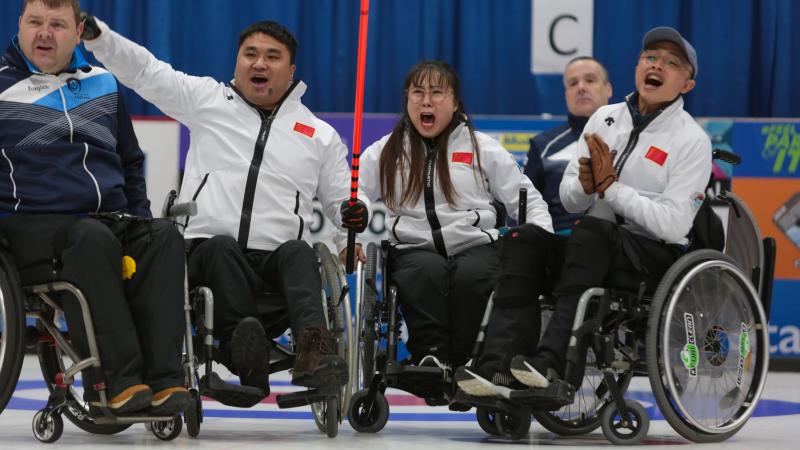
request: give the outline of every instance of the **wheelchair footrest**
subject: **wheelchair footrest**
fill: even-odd
[[[483,408],[489,410],[511,415],[518,415],[531,414],[526,405],[495,397],[484,397],[472,396],[459,389],[454,396],[453,401],[463,405],[467,405],[478,408]]]
[[[279,408],[283,409],[290,408],[300,407],[323,401],[330,397],[338,395],[338,389],[321,388],[319,389],[313,389],[305,391],[294,392],[276,396],[276,402]]]
[[[446,387],[453,381],[445,378],[445,375],[441,369],[434,367],[421,367],[417,366],[395,365],[397,366],[387,368],[386,376],[387,386],[399,389],[425,399],[442,399],[442,405],[447,405],[448,401],[444,399]]]
[[[213,371],[209,377],[203,376],[200,382],[200,394],[212,398],[225,405],[234,407],[249,408],[259,403],[266,396],[264,391],[256,387],[246,386],[225,382]]]
[[[535,410],[539,410],[550,411],[557,410],[566,405],[570,404],[574,401],[575,389],[572,385],[562,380],[554,380],[545,388],[531,388],[523,390],[514,390],[511,394],[511,400],[524,404]]]

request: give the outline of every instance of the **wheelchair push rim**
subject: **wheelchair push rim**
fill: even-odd
[[[733,434],[750,418],[763,389],[767,371],[768,337],[764,312],[755,289],[743,273],[720,252],[720,259],[708,259],[691,268],[668,294],[666,310],[658,327],[650,332],[659,332],[657,340],[663,359],[663,373],[659,377],[668,398],[656,398],[662,411],[676,430],[693,440],[702,439],[702,434],[713,435]],[[681,428],[686,425],[690,428],[689,433]],[[677,416],[668,413],[665,409],[671,409]]]

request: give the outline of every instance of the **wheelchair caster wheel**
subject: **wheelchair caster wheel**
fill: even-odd
[[[63,432],[63,420],[59,414],[54,412],[48,413],[44,410],[40,410],[33,416],[32,427],[33,433],[37,440],[44,443],[52,443],[59,439]]]
[[[151,423],[152,432],[159,440],[168,441],[175,439],[180,433],[182,429],[182,420],[180,415],[176,415],[172,420]]]
[[[184,412],[184,421],[186,422],[187,432],[190,437],[197,437],[199,433],[202,420],[202,400],[198,391],[194,389],[190,391],[191,399],[190,403]]]
[[[476,411],[476,418],[479,425],[482,430],[488,434],[492,436],[499,436],[500,434],[496,421],[497,413],[494,411],[479,407]]]
[[[490,434],[514,440],[518,440],[523,438],[529,433],[531,425],[531,417],[530,413],[511,414],[495,411],[487,411],[487,416],[492,415],[496,431]],[[488,432],[486,429],[483,430]]]
[[[348,418],[351,426],[356,432],[372,433],[376,433],[383,429],[388,420],[389,414],[389,404],[385,397],[381,392],[377,392],[374,401],[370,402],[367,396],[368,390],[361,390],[352,397]]]
[[[636,401],[625,399],[625,405],[628,410],[626,414],[622,415],[614,404],[610,404],[602,411],[600,419],[603,433],[608,440],[614,444],[619,445],[633,445],[639,443],[647,434],[649,427],[649,417],[644,407]]]
[[[336,437],[338,433],[339,419],[339,406],[338,397],[329,397],[327,400],[325,415],[326,434],[330,438]]]

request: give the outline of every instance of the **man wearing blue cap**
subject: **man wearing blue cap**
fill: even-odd
[[[578,143],[576,158],[568,166],[560,186],[560,196],[565,209],[570,212],[589,211],[575,227],[565,246],[552,244],[545,235],[543,245],[550,245],[548,260],[564,259],[559,270],[554,271],[551,263],[546,269],[554,277],[560,276],[555,288],[556,308],[538,346],[529,346],[530,352],[518,352],[510,361],[511,377],[501,373],[492,376],[480,370],[480,360],[476,370],[459,369],[456,376],[459,386],[469,394],[479,396],[508,396],[509,387],[546,387],[552,379],[564,377],[567,350],[579,298],[590,287],[606,286],[636,291],[642,282],[652,292],[668,268],[687,251],[694,218],[702,202],[711,170],[711,143],[705,132],[683,108],[682,96],[694,88],[698,67],[695,49],[675,29],[659,26],[646,33],[635,71],[635,91],[622,103],[600,107],[590,118]],[[575,365],[568,382],[579,387],[583,378],[584,350]],[[496,315],[504,312],[496,310],[489,325],[487,344],[498,334],[510,336],[505,330],[491,327]],[[513,321],[531,320],[530,316],[508,314],[509,329],[520,329]],[[530,260],[531,271],[542,271],[543,257]],[[538,302],[536,289],[529,302]],[[509,336],[509,343],[515,343],[520,337]],[[481,359],[491,360],[493,356],[484,354]],[[502,277],[497,290],[503,289]]]

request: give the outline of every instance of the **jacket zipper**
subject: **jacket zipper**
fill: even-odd
[[[245,185],[245,190],[242,207],[238,237],[237,240],[241,249],[247,249],[251,226],[253,206],[258,180],[260,169],[263,159],[267,142],[272,124],[276,116],[279,109],[290,94],[298,84],[300,80],[295,80],[283,95],[268,117],[264,113],[257,105],[251,104],[235,86],[230,86],[248,105],[255,109],[262,121],[248,173]]]
[[[426,216],[431,227],[433,242],[438,253],[446,259],[448,255],[444,240],[442,235],[440,223],[436,214],[435,205],[434,189],[435,181],[435,165],[437,149],[435,142],[429,146],[426,142],[426,155],[424,179],[424,197]]]
[[[297,240],[300,240],[302,237],[304,229],[304,220],[302,216],[298,214],[299,208],[299,204],[300,192],[296,190],[296,196],[295,203],[294,214],[298,216],[299,220],[299,230]]]

